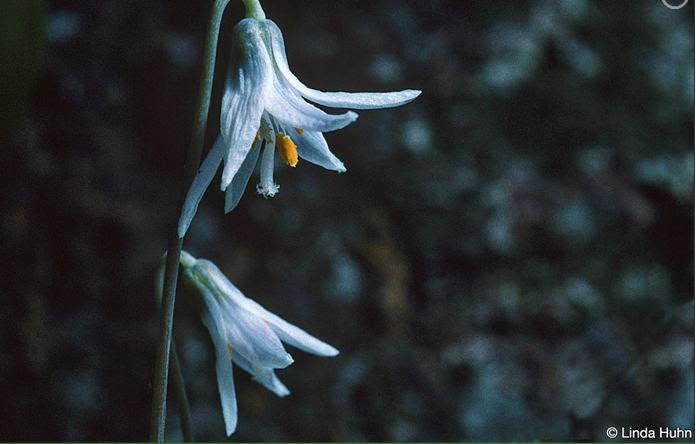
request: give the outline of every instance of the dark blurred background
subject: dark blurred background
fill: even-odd
[[[280,195],[268,201],[254,193],[255,177],[237,210],[225,217],[217,178],[201,206],[184,247],[195,255],[215,261],[248,296],[342,350],[336,359],[322,359],[291,349],[297,363],[278,373],[293,393],[281,400],[235,369],[241,420],[234,440],[605,440],[606,426],[694,427],[693,337],[694,93],[693,1],[680,11],[666,8],[661,0],[621,1],[378,1],[265,0],[266,13],[284,30],[291,67],[309,86],[343,91],[422,89],[424,94],[410,105],[393,110],[363,111],[357,123],[326,137],[349,171],[341,176],[302,161],[296,169],[277,168]],[[191,132],[210,1],[121,0],[73,1],[0,0],[1,249],[0,350],[0,440],[144,440],[147,436],[157,325],[152,275],[163,252],[180,190],[182,167]],[[210,338],[200,322],[193,292],[180,290],[175,327],[198,439],[224,439]],[[240,1],[232,0],[223,27],[208,146],[218,132],[219,103],[231,28],[244,15]],[[181,439],[174,398],[170,397],[168,438]]]

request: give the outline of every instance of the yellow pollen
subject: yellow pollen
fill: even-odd
[[[299,159],[297,150],[295,144],[289,136],[283,133],[277,133],[276,138],[276,147],[278,148],[279,154],[282,160],[289,166],[294,167],[297,165]]]
[[[232,345],[228,343],[227,346],[227,351],[230,358],[232,358],[233,350]]]
[[[302,128],[294,128],[298,135],[302,135],[304,131],[304,129]]]
[[[253,148],[256,142],[259,140],[260,136],[260,132],[258,131],[257,130],[254,140],[252,142],[251,147]]]

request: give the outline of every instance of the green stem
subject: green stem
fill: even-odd
[[[265,13],[262,8],[260,4],[259,0],[242,0],[246,8],[246,18],[253,18],[259,20],[265,20],[266,18]]]
[[[178,278],[179,262],[183,241],[177,234],[178,221],[188,186],[192,181],[200,164],[206,129],[215,68],[219,30],[224,10],[230,0],[216,0],[213,6],[205,47],[204,66],[200,81],[197,114],[194,123],[193,134],[184,169],[185,178],[180,201],[178,215],[172,228],[172,235],[169,242],[164,278],[163,298],[161,309],[159,344],[153,386],[153,396],[150,429],[150,441],[163,442],[166,418],[166,402],[176,290]]]
[[[191,418],[189,404],[182,371],[175,341],[172,342],[171,357],[171,376],[173,379],[173,384],[176,395],[182,433],[185,442],[194,442]]]

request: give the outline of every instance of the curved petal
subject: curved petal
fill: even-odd
[[[239,354],[233,354],[232,359],[235,364],[236,364],[248,373],[253,376],[253,379],[275,394],[280,397],[286,396],[290,393],[286,386],[277,378],[273,369],[263,368],[254,368],[249,361]]]
[[[263,369],[254,375],[253,379],[271,391],[275,394],[280,397],[284,397],[290,394],[289,390],[279,379],[275,373],[273,369],[269,369],[265,368],[267,369]]]
[[[232,363],[227,351],[227,344],[224,337],[224,328],[221,314],[214,299],[204,297],[209,312],[203,314],[203,322],[210,334],[213,341],[216,357],[216,375],[227,436],[229,436],[236,430],[238,415],[238,410],[234,385],[233,376]]]
[[[337,349],[312,336],[303,330],[291,324],[267,310],[255,301],[243,295],[239,289],[231,283],[223,273],[211,262],[204,259],[198,259],[195,266],[203,275],[208,276],[212,285],[217,288],[225,296],[223,313],[231,313],[233,308],[239,308],[235,313],[244,312],[248,315],[235,315],[235,319],[243,319],[250,318],[262,320],[264,325],[270,325],[274,335],[289,344],[309,353],[321,356],[334,356],[339,353]],[[240,351],[254,366],[259,365],[257,361],[251,359],[249,355]],[[231,321],[224,324],[229,328]],[[260,365],[264,367],[271,367],[271,365]]]
[[[246,157],[240,168],[225,192],[225,213],[228,213],[234,209],[238,204],[246,188],[251,175],[253,172],[257,162],[261,148],[261,138],[254,143],[254,145]]]
[[[184,237],[197,211],[200,202],[205,192],[209,186],[222,160],[224,153],[224,149],[222,140],[219,136],[199,168],[197,173],[186,195],[178,225],[177,231],[180,238]]]
[[[340,353],[337,349],[313,336],[298,327],[287,322],[273,313],[267,312],[265,318],[269,323],[271,327],[281,340],[308,353],[320,356],[335,356]]]
[[[249,361],[253,366],[275,368],[284,368],[292,364],[293,359],[286,351],[277,335],[264,320],[243,309],[226,303],[223,312],[225,323],[226,338],[232,344],[232,354],[238,353]]]
[[[338,115],[334,115],[328,114],[305,101],[297,92],[275,76],[273,76],[273,88],[269,91],[266,103],[266,110],[274,117],[284,125],[303,128],[312,131],[330,131],[343,128],[353,122],[357,119],[357,114],[351,111]]]
[[[202,273],[209,282],[209,285],[217,289],[220,293],[224,295],[228,302],[244,308],[248,311],[252,311],[247,308],[249,303],[256,303],[245,296],[224,274],[215,264],[210,261],[203,259],[196,260],[196,266],[198,266],[198,273]]]
[[[213,263],[204,259],[199,259],[194,266],[190,269],[193,276],[192,281],[203,293],[216,295],[215,304],[206,301],[207,305],[219,305],[225,331],[225,338],[232,348],[232,353],[239,353],[255,366],[277,368],[284,368],[292,363],[293,359],[285,350],[279,338],[264,320],[251,311],[243,309],[236,301],[239,297],[237,293],[246,299]]]
[[[222,134],[228,149],[222,178],[221,189],[225,191],[244,161],[251,147],[260,124],[260,120],[264,109],[264,103],[273,83],[272,79],[273,75],[272,62],[262,39],[260,26],[258,21],[253,19],[244,19],[235,28],[237,39],[240,44],[241,61],[237,67],[232,60],[222,101],[222,106],[220,119]]]
[[[373,109],[397,107],[409,103],[421,94],[421,90],[406,90],[395,92],[372,93],[368,92],[351,93],[343,92],[325,92],[309,88],[300,81],[292,72],[289,67],[282,33],[277,25],[270,20],[266,20],[266,28],[269,35],[273,54],[274,65],[283,78],[304,97],[309,100],[322,105],[338,108],[363,109]]]
[[[344,164],[331,152],[325,139],[321,132],[303,131],[302,134],[293,134],[293,138],[295,139],[299,156],[303,159],[327,169],[336,171],[341,173],[346,171]]]

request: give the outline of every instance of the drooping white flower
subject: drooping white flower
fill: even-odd
[[[233,362],[253,376],[253,379],[280,397],[287,396],[290,392],[275,374],[274,370],[287,367],[294,362],[283,346],[282,341],[309,353],[326,357],[335,356],[340,352],[330,345],[316,338],[265,309],[256,302],[243,295],[212,262],[204,259],[197,259],[182,250],[181,261],[186,278],[195,285],[202,297],[204,304],[203,321],[210,333],[214,346],[216,357],[216,369],[218,386],[227,435],[231,435],[235,431],[237,423],[237,406],[232,367]]]
[[[260,156],[260,181],[256,191],[267,197],[273,197],[280,189],[273,179],[275,150],[286,164],[294,167],[300,158],[328,169],[340,172],[346,171],[345,166],[330,150],[322,133],[343,128],[356,120],[357,114],[351,111],[340,114],[328,114],[307,101],[330,107],[352,109],[375,109],[401,106],[415,99],[422,92],[417,90],[379,93],[324,92],[306,87],[291,71],[288,64],[282,32],[273,21],[260,18],[246,18],[236,25],[234,32],[239,57],[231,61],[222,101],[221,120],[221,133],[203,162],[188,192],[177,232],[182,238],[189,226],[205,191],[212,180],[220,164],[224,161],[221,188],[225,192],[225,212],[231,211],[238,203]]]

